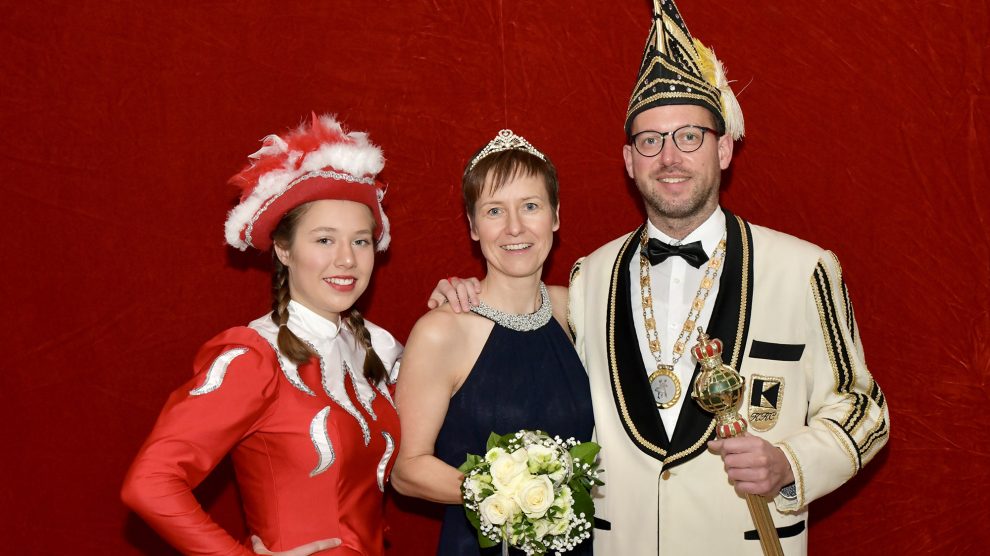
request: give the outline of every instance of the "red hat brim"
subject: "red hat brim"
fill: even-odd
[[[365,205],[371,210],[375,223],[374,237],[376,242],[380,241],[385,231],[378,199],[379,184],[372,184],[344,181],[322,176],[315,176],[296,183],[273,201],[265,204],[255,215],[251,222],[241,230],[241,238],[254,247],[260,250],[269,250],[272,246],[272,233],[285,214],[305,203],[321,200],[343,200],[356,202]]]

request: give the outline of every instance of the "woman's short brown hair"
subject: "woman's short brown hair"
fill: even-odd
[[[559,184],[555,168],[548,157],[545,161],[524,150],[510,149],[491,154],[478,161],[473,168],[466,169],[462,179],[462,196],[466,214],[470,222],[474,223],[474,213],[476,202],[483,192],[489,177],[491,182],[487,184],[489,193],[495,193],[507,183],[519,177],[535,176],[543,178],[551,209],[556,213],[559,203]]]

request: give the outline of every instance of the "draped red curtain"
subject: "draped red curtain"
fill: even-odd
[[[336,113],[354,129],[368,130],[386,154],[387,208],[395,239],[362,303],[368,317],[405,339],[438,277],[482,271],[459,206],[459,176],[468,157],[502,127],[512,128],[550,155],[561,172],[562,228],[545,278],[563,284],[573,260],[636,226],[643,217],[620,160],[624,111],[650,23],[650,3],[546,0],[258,2],[76,2],[4,2],[0,24],[0,171],[3,317],[0,331],[6,357],[0,375],[0,416],[6,441],[0,497],[3,552],[26,554],[170,554],[170,548],[117,500],[122,476],[169,392],[188,378],[195,348],[223,328],[248,322],[269,308],[267,259],[223,247],[222,223],[237,194],[225,183],[266,135],[297,124],[312,111]],[[747,130],[726,180],[723,203],[741,216],[830,248],[842,259],[872,372],[887,393],[893,430],[887,450],[848,485],[812,505],[812,554],[902,554],[979,552],[990,540],[985,520],[990,494],[985,416],[990,400],[990,199],[987,192],[988,8],[984,0],[910,0],[876,3],[680,1],[689,28],[723,58],[744,110]],[[391,498],[391,555],[432,554],[436,511],[427,503]],[[244,530],[227,464],[196,492],[221,523],[237,534]]]

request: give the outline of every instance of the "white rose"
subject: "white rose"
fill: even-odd
[[[539,519],[533,522],[533,526],[534,534],[536,539],[541,539],[549,533],[551,527],[551,523],[545,519]]]
[[[528,453],[526,448],[521,447],[516,450],[511,454],[513,459],[518,462],[524,463],[528,461]]]
[[[569,486],[563,485],[553,503],[554,506],[566,511],[571,509],[573,502],[573,497],[572,492]]]
[[[570,526],[570,520],[566,518],[562,518],[557,520],[551,525],[550,529],[550,533],[554,535],[559,535],[563,534],[569,530]]]
[[[554,501],[553,485],[546,476],[538,476],[529,479],[522,483],[515,495],[515,499],[522,511],[531,519],[539,518],[543,516]]]
[[[515,457],[507,453],[503,453],[491,464],[490,471],[494,487],[503,494],[511,496],[516,490],[521,482],[529,476],[525,460],[521,461],[517,461]]]
[[[484,520],[494,525],[502,525],[514,515],[518,512],[518,507],[512,499],[499,493],[495,493],[481,502],[479,506],[479,513]]]
[[[542,445],[533,445],[527,448],[528,456],[528,466],[531,473],[535,473],[541,469],[546,469],[550,463],[554,461],[554,451]]]
[[[477,498],[481,493],[485,485],[485,483],[480,480],[476,477],[473,476],[466,479],[464,483],[464,487],[466,491],[472,495],[472,498]]]
[[[485,461],[490,464],[494,462],[497,458],[507,453],[504,449],[497,447],[488,451],[485,456]]]

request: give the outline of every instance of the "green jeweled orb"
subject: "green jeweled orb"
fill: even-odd
[[[721,365],[717,368],[705,371],[699,376],[693,396],[706,411],[717,414],[734,410],[738,408],[744,391],[744,379],[733,369],[726,365]]]

